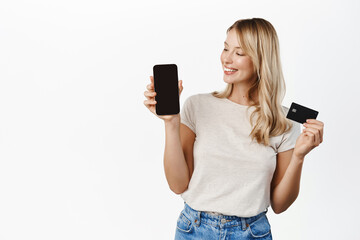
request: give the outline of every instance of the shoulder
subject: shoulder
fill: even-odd
[[[210,93],[198,93],[196,94],[191,95],[187,98],[189,98],[204,99],[212,97],[212,94]]]
[[[282,104],[282,108],[284,112],[285,116],[286,116],[289,110],[289,108],[283,105]]]
[[[214,97],[210,94],[212,93],[196,93],[198,94],[193,94],[189,96],[184,100],[190,102],[193,104],[199,104],[203,102],[207,102],[213,98]]]
[[[301,131],[300,126],[301,124],[292,120],[288,120],[291,122],[291,128],[288,132],[284,133],[284,135],[287,134],[297,134]],[[284,116],[286,117],[289,110],[289,108],[282,105],[282,106],[284,112]]]
[[[300,124],[292,120],[290,120],[291,124],[292,124],[292,128],[290,129],[294,129],[299,127],[300,125]],[[289,109],[288,107],[282,105],[282,107],[284,114],[285,118],[287,116]]]

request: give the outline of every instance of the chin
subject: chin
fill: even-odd
[[[243,82],[243,83],[248,81],[246,79],[234,76],[229,76],[224,74],[223,79],[224,82],[230,84],[235,84]]]
[[[232,81],[230,81],[224,78],[224,82],[230,84],[235,83]]]
[[[229,78],[226,76],[224,76],[223,79],[224,82],[227,83],[232,84],[236,82],[236,78],[235,80],[231,78]]]

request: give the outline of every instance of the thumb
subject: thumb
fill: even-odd
[[[179,93],[180,95],[183,89],[182,82],[182,81],[183,80],[179,80]]]

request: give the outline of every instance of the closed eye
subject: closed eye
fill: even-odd
[[[243,54],[237,53],[237,55],[241,56],[245,56]],[[225,48],[222,50],[227,51],[229,50]]]
[[[237,53],[238,56],[244,56],[244,54]],[[225,48],[222,50],[227,51],[229,50]]]

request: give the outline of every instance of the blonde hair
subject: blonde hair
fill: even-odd
[[[277,34],[271,23],[261,18],[253,18],[251,19],[242,19],[237,21],[227,29],[227,33],[232,29],[236,30],[238,41],[244,53],[250,57],[254,66],[254,71],[257,75],[257,79],[247,92],[247,97],[250,103],[249,108],[254,105],[255,109],[251,114],[250,119],[252,130],[250,135],[253,141],[255,138],[258,143],[268,146],[270,137],[280,135],[290,130],[292,126],[290,120],[286,119],[284,110],[281,104],[286,92],[286,88],[281,66],[279,44]],[[212,95],[219,98],[225,98],[229,97],[233,89],[233,84],[228,83],[224,91],[220,92],[214,91]],[[257,89],[258,93],[258,100],[256,103],[254,97]]]

